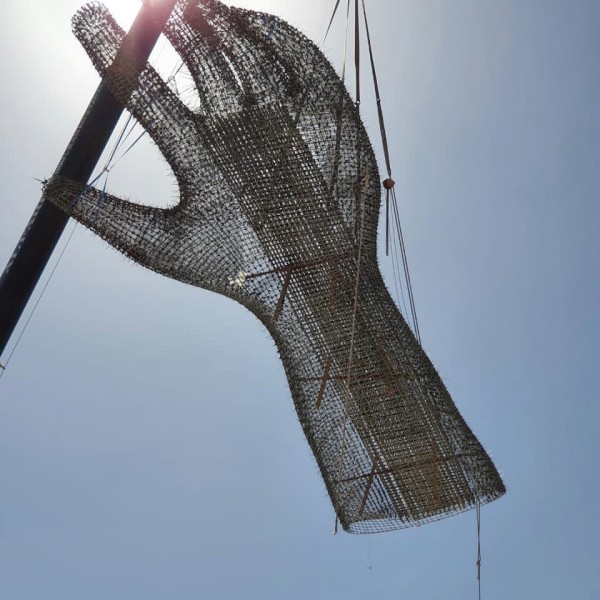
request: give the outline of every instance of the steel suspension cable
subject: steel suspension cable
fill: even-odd
[[[389,254],[390,240],[390,219],[395,225],[401,254],[410,306],[414,332],[417,339],[421,344],[420,332],[418,324],[416,309],[405,245],[399,215],[395,190],[395,183],[392,177],[392,172],[389,148],[376,67],[367,14],[365,0],[361,0],[370,62],[375,93],[380,131],[388,178],[383,183],[386,193],[386,254]]]

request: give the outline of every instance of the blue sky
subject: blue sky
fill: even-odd
[[[250,313],[220,297],[158,276],[129,262],[79,227],[0,383],[0,597],[13,600],[216,598],[221,599],[476,599],[476,544],[474,511],[418,528],[371,536],[332,535],[334,513],[296,418],[284,375],[270,337]],[[509,491],[506,496],[482,509],[483,598],[592,600],[600,596],[600,529],[597,514],[598,481],[600,244],[597,239],[600,141],[599,3],[595,1],[381,1],[368,3],[422,340],[464,417],[497,463]],[[79,2],[26,0],[5,7],[0,59],[3,85],[0,148],[0,260],[7,261],[39,197],[38,178],[50,176],[99,80],[70,31],[69,19]],[[168,168],[149,143],[143,142],[110,174],[109,189],[146,203],[167,205],[177,196]],[[279,13],[316,39],[321,39],[332,3],[246,0],[243,5]],[[125,26],[137,10],[137,1],[108,3]],[[325,47],[338,65],[343,45],[337,29]],[[377,146],[376,116],[367,100],[364,118]],[[382,268],[391,276],[391,264],[381,257]]]

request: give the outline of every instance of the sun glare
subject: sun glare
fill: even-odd
[[[104,0],[104,3],[108,8],[119,24],[127,31],[140,9],[142,4],[139,0]]]

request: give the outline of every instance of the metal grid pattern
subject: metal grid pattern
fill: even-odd
[[[355,105],[331,65],[313,43],[278,17],[228,7],[214,0],[180,0],[164,32],[192,75],[198,97],[198,110],[190,110],[149,64],[138,78],[131,75],[138,60],[123,34],[105,7],[92,2],[74,15],[74,31],[112,91],[148,132],[172,168],[180,188],[180,203],[165,210],[138,205],[72,181],[54,178],[46,185],[46,197],[136,262],[169,277],[223,294],[251,310],[269,330],[279,350],[301,426],[314,454],[340,523],[348,532],[369,533],[411,526],[453,514],[500,497],[506,490],[492,462],[458,412],[441,379],[392,300],[381,278],[376,259],[376,236],[381,190],[376,160]]]

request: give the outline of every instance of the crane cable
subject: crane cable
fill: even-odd
[[[478,593],[478,599],[481,600],[481,539],[481,516],[480,509],[481,511],[480,502],[477,498],[476,505],[476,512],[477,534],[477,559],[476,563],[477,569]]]
[[[383,183],[386,193],[386,255],[389,255],[390,239],[390,211],[393,224],[396,226],[396,236],[402,260],[407,291],[415,336],[421,345],[421,340],[414,297],[405,245],[401,225],[397,200],[395,190],[395,183],[392,177],[392,173],[389,149],[382,106],[370,34],[365,4],[365,0],[361,0],[373,80],[377,107],[380,130],[387,173],[388,177]],[[477,565],[478,598],[481,600],[481,506],[478,498],[476,504],[477,552],[476,567]],[[395,240],[392,249],[396,249]],[[396,282],[396,273],[394,269],[394,278]],[[394,262],[394,256],[392,252],[392,259]],[[402,287],[400,283],[400,291],[402,292]],[[404,302],[404,297],[402,293],[402,299]]]
[[[390,228],[395,226],[395,231],[400,251],[409,301],[413,331],[420,345],[421,340],[414,297],[405,245],[400,220],[395,189],[395,183],[392,177],[392,170],[386,129],[375,62],[366,9],[365,0],[361,0],[368,48],[377,108],[378,118],[385,162],[387,174],[387,178],[383,183],[386,193],[386,255],[389,255],[390,245]]]
[[[336,499],[335,504],[339,504],[339,483],[341,479],[341,474],[343,470],[343,463],[345,451],[345,442],[347,427],[347,403],[346,394],[349,393],[349,385],[353,351],[355,319],[358,297],[358,286],[359,284],[362,241],[362,228],[361,226],[359,248],[359,256],[357,266],[357,279],[355,285],[355,290],[353,306],[353,320],[351,340],[348,361],[347,384],[344,390],[344,410],[341,427],[340,454],[340,458],[338,464],[338,482],[336,486]],[[345,81],[348,45],[350,14],[350,0],[347,0],[345,35],[343,50],[343,61],[341,79]],[[339,519],[339,515],[337,510],[337,506],[334,505],[335,514],[334,531],[334,535],[338,533]],[[364,210],[361,216],[364,217]]]

